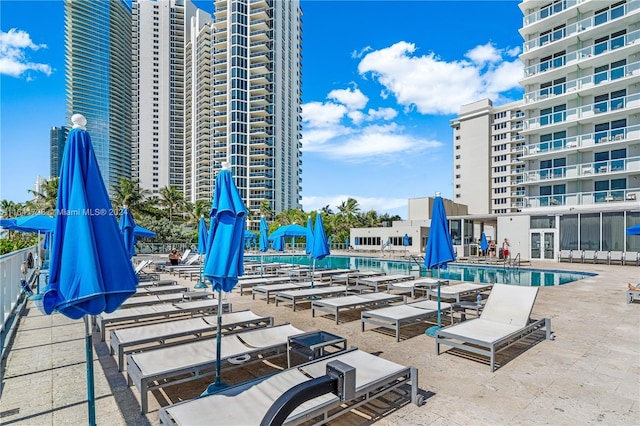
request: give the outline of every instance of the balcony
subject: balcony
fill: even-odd
[[[626,110],[640,106],[640,93],[616,98],[579,107],[567,110],[555,112],[528,119],[524,121],[524,130],[525,132],[555,125],[578,121],[592,121],[595,115],[616,112],[622,112]]]
[[[586,76],[579,79],[570,80],[570,81],[531,92],[526,92],[523,98],[525,104],[529,104],[553,98],[564,94],[588,89],[595,86],[617,80],[621,78],[640,75],[640,62],[635,62],[625,66],[619,67],[606,71]]]
[[[523,178],[523,184],[540,184],[543,182],[582,179],[599,179],[604,175],[610,175],[634,173],[640,173],[640,156],[633,157],[589,162],[559,167],[543,169],[530,170],[525,172]]]
[[[559,139],[551,140],[528,145],[524,147],[524,153],[523,157],[529,159],[533,157],[544,157],[559,151],[570,149],[588,148],[602,143],[623,142],[640,139],[640,125],[636,125],[604,131],[602,131]]]
[[[638,199],[640,199],[640,188],[634,188],[632,189],[618,189],[588,192],[584,192],[524,197],[524,208],[556,207],[565,206],[576,206],[599,205],[610,203],[623,203],[632,205],[637,205]]]
[[[592,58],[626,46],[631,46],[640,40],[640,29],[627,34],[590,46],[566,54],[540,63],[525,67],[524,72],[525,79],[551,70],[558,69],[575,62],[589,60]]]
[[[549,33],[543,34],[533,39],[528,41],[523,44],[523,51],[526,57],[526,53],[547,45],[555,41],[560,40],[579,33],[584,32],[603,24],[630,14],[640,8],[640,0],[632,0],[606,11],[579,21],[574,23],[570,23],[565,20],[563,27]],[[547,9],[556,6],[551,4]],[[559,25],[555,25],[557,28]]]
[[[533,24],[543,19],[547,18],[551,16],[559,13],[567,9],[583,2],[585,0],[568,0],[561,2],[553,3],[523,17],[523,26],[525,27]],[[526,2],[521,5],[526,7]]]

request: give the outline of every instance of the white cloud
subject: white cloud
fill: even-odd
[[[359,51],[355,51],[355,50],[352,52],[351,57],[355,59],[360,58],[367,52],[371,51],[373,49],[369,46],[367,46],[365,47]]]
[[[365,107],[369,99],[357,88],[353,89],[339,89],[333,90],[328,94],[328,98],[336,101],[341,104],[345,105],[349,110],[357,110],[361,109]]]
[[[344,105],[340,105],[333,103],[310,102],[303,105],[301,116],[302,116],[302,122],[307,124],[311,127],[326,127],[338,124],[348,110]]]
[[[497,62],[501,60],[501,53],[490,43],[483,45],[479,45],[467,52],[465,56],[472,60],[475,64],[482,65],[486,63],[493,63]]]
[[[384,87],[383,95],[393,94],[398,102],[408,110],[414,109],[423,114],[456,114],[461,106],[484,98],[500,99],[500,92],[520,88],[517,82],[522,76],[522,65],[517,58],[513,62],[503,61],[502,55],[509,55],[489,44],[473,48],[467,54],[469,60],[444,61],[433,53],[422,55],[415,55],[417,48],[414,44],[402,41],[383,49],[367,53],[358,65],[359,72],[365,79],[369,74]]]
[[[368,120],[377,120],[375,119],[391,120],[395,118],[398,114],[396,110],[392,108],[380,108],[376,110],[372,109],[368,109],[368,116],[365,118]]]
[[[339,212],[337,207],[350,198],[355,199],[358,203],[361,212],[366,212],[372,210],[384,215],[384,213],[406,215],[406,210],[408,202],[407,198],[393,198],[371,197],[363,197],[355,195],[347,195],[344,194],[327,197],[317,196],[303,196],[301,201],[305,211],[310,211],[317,210],[329,205],[334,213]],[[403,213],[397,213],[398,209]]]
[[[20,77],[27,72],[27,80],[31,81],[32,77],[28,73],[30,71],[41,72],[48,76],[52,73],[51,67],[47,64],[31,62],[26,55],[27,50],[31,50],[36,51],[42,48],[46,48],[46,44],[35,44],[27,32],[13,28],[6,32],[0,30],[0,74],[9,75],[15,77]]]

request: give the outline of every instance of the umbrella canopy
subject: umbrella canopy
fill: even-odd
[[[345,240],[345,244],[348,249],[349,247],[349,237],[347,236]]]
[[[256,235],[253,233],[249,231],[245,230],[244,235],[244,239],[247,240],[252,240],[256,238]]]
[[[155,232],[145,228],[138,225],[136,225],[134,229],[134,235],[137,237],[142,237],[153,238],[157,237]]]
[[[199,221],[198,234],[198,254],[205,254],[207,249],[208,231],[206,223],[204,216],[201,216]]]
[[[443,201],[438,192],[434,200],[431,221],[425,255],[424,264],[427,269],[437,268],[438,272],[438,292],[437,296],[438,308],[438,325],[427,330],[428,334],[434,335],[441,326],[441,320],[440,309],[441,305],[440,290],[440,269],[446,269],[448,263],[455,260],[455,256],[447,219]]]
[[[0,222],[1,227],[9,230],[28,233],[53,232],[55,225],[55,219],[52,217],[40,214],[35,215],[21,216],[12,218],[2,219]]]
[[[408,234],[405,233],[403,237],[403,244],[405,247],[409,246],[409,238]]]
[[[96,315],[113,312],[130,296],[135,293],[138,281],[131,262],[129,253],[125,247],[115,216],[111,215],[112,206],[100,172],[89,134],[83,127],[86,119],[74,117],[77,122],[68,135],[63,156],[59,182],[55,227],[53,235],[49,283],[44,292],[42,301],[44,310],[47,314],[57,311],[73,319],[78,319],[86,315]]]
[[[215,290],[229,292],[237,284],[238,276],[243,274],[243,243],[247,210],[234,182],[230,170],[224,167],[230,167],[225,163],[216,178],[211,213],[211,220],[204,271],[205,278],[212,282]]]
[[[316,221],[314,230],[313,235],[313,247],[311,253],[312,259],[317,260],[321,260],[325,257],[330,254],[330,253],[323,223],[322,216],[319,212],[316,216]]]
[[[262,253],[268,251],[269,246],[268,237],[268,226],[266,220],[264,216],[262,216],[260,222],[260,244],[259,249]]]
[[[487,250],[489,246],[485,233],[483,232],[481,235],[481,239],[480,248],[482,251],[486,251]]]
[[[356,246],[359,245],[359,238],[357,237],[354,238],[354,243]]]
[[[275,238],[282,237],[286,238],[293,237],[299,237],[306,236],[306,232],[307,232],[306,228],[301,226],[297,224],[291,224],[289,225],[281,226],[269,236],[269,240],[275,240]]]
[[[627,227],[626,234],[631,235],[640,235],[640,224],[632,226],[628,228]]]
[[[100,172],[89,134],[85,129],[86,118],[76,113],[72,118],[74,125],[67,138],[61,164],[55,222],[53,234],[49,281],[40,301],[43,311],[47,314],[57,311],[72,319],[84,318],[86,332],[85,339],[85,349],[87,364],[88,425],[95,425],[95,403],[92,336],[88,316],[115,311],[130,296],[136,293],[138,280],[115,218],[112,214],[112,206]]]
[[[221,291],[230,292],[238,281],[238,276],[243,274],[243,260],[244,256],[243,245],[247,211],[229,169],[230,163],[224,162],[216,178],[212,203],[210,227],[204,271],[204,277],[211,281],[213,289],[219,291],[218,300],[216,350],[216,380],[212,387],[217,388],[221,386],[220,372],[221,364],[222,302]]]
[[[313,249],[313,236],[314,238],[313,232],[311,216],[308,216],[306,228],[306,241],[305,250],[306,254],[310,255]]]
[[[128,208],[123,206],[120,217],[119,226],[120,230],[122,234],[123,242],[126,250],[130,257],[135,255],[135,246],[136,242],[135,231],[135,222]]]

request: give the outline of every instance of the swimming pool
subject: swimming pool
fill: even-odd
[[[500,283],[527,286],[553,286],[562,285],[588,277],[598,275],[592,273],[569,271],[534,269],[530,268],[505,268],[501,266],[466,265],[452,264],[445,270],[441,270],[440,277],[446,279],[482,283]],[[423,266],[419,272],[418,263],[401,260],[391,260],[375,258],[348,256],[328,256],[324,259],[316,262],[316,267],[355,269],[363,271],[379,271],[391,274],[402,274],[430,276],[430,272],[426,271]],[[309,265],[309,257],[305,255],[264,255],[262,261],[266,263],[275,262]],[[245,256],[249,260],[260,260],[260,256]]]

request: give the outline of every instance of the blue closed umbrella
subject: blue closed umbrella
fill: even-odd
[[[347,251],[349,248],[349,237],[347,236],[345,240],[345,244]]]
[[[429,335],[434,336],[441,327],[441,318],[440,269],[446,269],[449,262],[455,261],[455,255],[443,201],[439,193],[436,193],[434,201],[428,238],[425,254],[424,264],[427,269],[432,269],[437,268],[438,272],[437,297],[437,302],[438,314],[437,319],[438,323],[436,327],[429,328],[426,332]]]
[[[216,178],[211,211],[211,219],[204,273],[205,278],[212,282],[213,289],[218,291],[216,361],[216,379],[214,384],[210,385],[207,391],[212,391],[221,387],[220,369],[222,321],[221,317],[222,309],[222,291],[229,292],[234,288],[238,281],[238,277],[244,273],[243,260],[244,256],[243,245],[247,210],[235,184],[230,169],[230,164],[226,161]]]
[[[405,258],[406,256],[407,247],[409,246],[409,238],[408,234],[405,233],[403,237],[403,245],[405,248]]]
[[[55,311],[73,319],[84,317],[86,332],[87,379],[89,411],[89,425],[95,424],[95,400],[93,386],[93,362],[92,339],[87,315],[98,315],[104,312],[113,312],[130,296],[136,292],[138,280],[121,236],[115,216],[111,215],[112,206],[100,172],[89,134],[84,128],[87,119],[77,113],[72,118],[74,125],[68,136],[64,151],[60,173],[56,211],[56,222],[53,235],[49,282],[42,296],[42,308],[48,315]]]
[[[313,288],[313,277],[315,270],[315,264],[316,260],[321,260],[331,253],[330,252],[324,227],[322,217],[322,215],[319,211],[316,216],[316,221],[313,234],[313,245],[311,253],[311,257],[313,261],[312,281],[311,282]]]
[[[313,245],[313,232],[311,216],[308,216],[306,228],[306,238],[305,251],[307,255],[310,255],[312,251]]]
[[[262,278],[263,274],[263,270],[262,266],[263,262],[263,256],[264,252],[268,251],[269,246],[268,235],[268,225],[264,216],[261,216],[260,222],[259,233],[259,249],[261,253],[260,262],[261,260],[260,274]]]
[[[632,226],[628,228],[627,227],[626,234],[629,235],[640,235],[640,224]]]
[[[207,251],[208,231],[205,219],[203,215],[199,218],[198,235],[198,254],[205,255]],[[199,281],[195,284],[194,288],[207,288],[206,284],[203,278],[203,269],[204,261],[201,262]]]
[[[119,226],[122,236],[124,245],[126,250],[130,257],[135,255],[135,246],[136,242],[135,231],[135,222],[128,208],[126,206],[122,208],[120,217]]]
[[[285,251],[284,250],[284,247],[285,241],[284,237],[277,237],[273,238],[273,246],[274,250],[281,252]]]
[[[481,239],[480,248],[484,254],[486,252],[489,246],[485,233],[484,232],[481,235]]]

